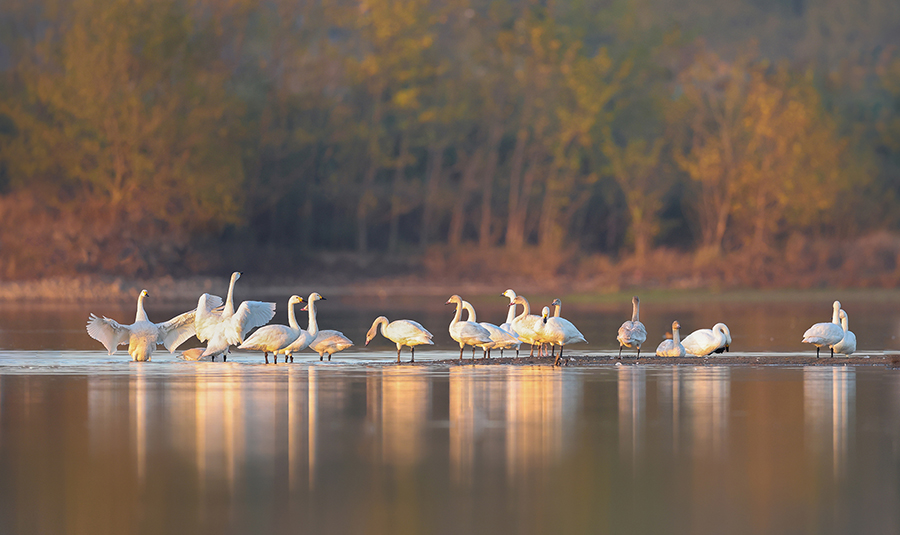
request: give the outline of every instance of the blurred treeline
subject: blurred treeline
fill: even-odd
[[[573,0],[569,1],[491,0],[3,0],[0,14],[0,278],[76,273],[154,275],[231,269],[235,256],[284,273],[311,259],[338,251],[362,263],[374,256],[417,259],[437,273],[444,263],[490,258],[511,269],[534,261],[551,274],[585,258],[634,266],[660,263],[659,250],[701,263],[723,258],[750,259],[760,265],[793,263],[814,255],[812,267],[836,267],[832,246],[900,228],[900,2],[873,0],[854,5],[843,0]],[[896,268],[896,244],[889,239],[885,269]]]

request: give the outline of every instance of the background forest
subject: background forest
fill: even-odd
[[[559,277],[618,284],[781,286],[826,284],[892,286],[900,283],[900,7],[896,0],[688,0],[439,0],[4,0],[0,5],[0,280],[84,274],[148,277],[254,269],[274,277],[313,273],[395,275],[417,273],[430,278]]]

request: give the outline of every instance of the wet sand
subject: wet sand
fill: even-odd
[[[892,368],[900,368],[900,353],[862,355],[836,355],[832,357],[826,352],[818,358],[813,354],[808,355],[792,354],[756,354],[718,355],[706,357],[660,357],[653,355],[637,357],[633,354],[625,355],[620,359],[614,355],[582,355],[565,353],[561,365],[569,366],[583,366],[588,367],[626,365],[671,366],[791,366],[882,366]],[[429,366],[438,365],[510,365],[514,366],[535,365],[554,365],[555,357],[530,357],[526,355],[519,358],[509,357],[484,359],[479,356],[473,360],[469,351],[462,360],[452,359],[433,361],[418,361],[411,364]],[[403,364],[410,364],[408,360],[403,360]],[[409,355],[402,355],[407,359]]]

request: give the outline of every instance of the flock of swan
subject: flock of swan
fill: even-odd
[[[280,353],[285,362],[293,362],[293,354],[308,348],[319,354],[320,359],[353,346],[353,342],[338,330],[319,330],[316,318],[316,303],[326,299],[315,291],[306,299],[294,294],[288,300],[288,325],[267,325],[275,313],[276,303],[244,300],[235,310],[233,298],[234,286],[242,273],[233,272],[226,299],[207,293],[200,295],[196,308],[162,323],[151,323],[142,304],[149,293],[143,289],[138,297],[135,321],[130,325],[123,325],[110,318],[90,314],[86,328],[89,335],[103,344],[112,356],[120,345],[128,345],[128,352],[134,361],[149,361],[157,345],[164,345],[171,354],[184,342],[194,335],[207,346],[186,350],[178,356],[184,360],[216,359],[220,355],[225,362],[232,346],[245,350],[262,352],[266,363],[271,353],[276,364]],[[540,357],[548,350],[556,365],[567,362],[562,358],[564,346],[587,341],[573,323],[560,316],[561,300],[552,301],[553,313],[546,305],[539,315],[531,314],[530,305],[526,298],[509,289],[500,295],[510,300],[506,320],[501,326],[478,321],[474,307],[458,295],[451,296],[445,304],[455,305],[455,313],[449,325],[449,335],[460,346],[460,361],[466,346],[483,350],[482,358],[490,358],[492,350],[516,350],[517,358],[521,344],[530,344],[532,357],[537,346]],[[732,341],[730,329],[723,323],[718,323],[711,329],[696,330],[681,341],[679,321],[673,321],[672,336],[659,344],[654,354],[665,357],[704,356],[729,350]],[[802,341],[816,345],[818,358],[820,347],[830,347],[832,356],[836,352],[850,355],[856,350],[856,337],[848,328],[848,315],[835,300],[832,322],[815,324],[807,330]],[[378,316],[366,334],[366,346],[379,332],[396,344],[398,364],[403,346],[410,348],[410,362],[414,362],[415,346],[433,344],[433,335],[418,322],[407,319],[390,321],[384,316]],[[648,333],[639,318],[640,300],[634,296],[632,318],[618,329],[619,359],[624,348],[636,348],[638,358]],[[307,330],[300,328],[293,307],[305,301],[308,318]],[[520,304],[523,312],[515,314]]]

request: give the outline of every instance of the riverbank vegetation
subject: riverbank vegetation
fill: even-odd
[[[0,279],[93,275],[137,277],[179,276],[253,269],[270,277],[327,272],[332,277],[411,275],[423,279],[577,279],[601,289],[634,285],[755,287],[894,286],[900,281],[900,6],[877,0],[851,12],[838,0],[815,3],[693,0],[686,6],[669,0],[546,2],[523,0],[328,0],[321,2],[218,0],[11,0],[0,5]]]

